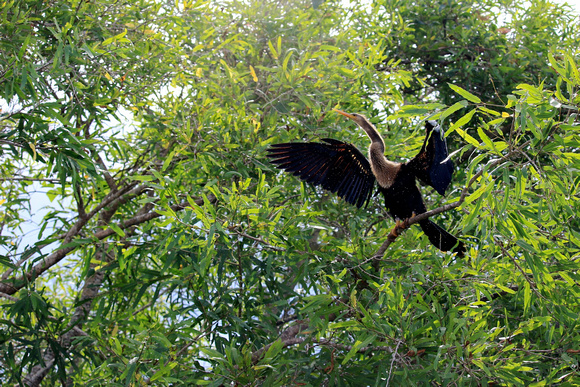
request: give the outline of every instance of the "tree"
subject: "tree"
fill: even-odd
[[[448,84],[457,84],[491,104],[505,105],[505,96],[513,91],[520,83],[539,84],[555,87],[557,75],[547,64],[548,54],[561,48],[578,46],[577,17],[569,7],[540,1],[524,5],[515,2],[479,1],[456,2],[440,1],[399,2],[388,0],[374,3],[373,11],[360,18],[358,23],[361,33],[376,41],[383,42],[386,59],[376,66],[379,71],[387,71],[396,64],[395,68],[404,68],[413,73],[413,80],[402,90],[412,98],[422,95],[425,99],[435,99],[441,103],[452,105],[461,98],[449,88]],[[378,26],[369,29],[369,24]]]
[[[450,3],[433,15],[407,4],[386,2],[348,12],[344,3],[265,2],[86,2],[21,0],[8,4],[2,9],[0,75],[3,102],[0,129],[2,193],[2,308],[0,378],[3,384],[211,384],[321,385],[472,384],[577,384],[578,342],[578,177],[578,36],[568,9],[550,4],[555,21],[534,11],[550,3],[533,2],[528,13],[515,12],[503,22],[497,15],[510,5]],[[335,106],[369,115],[385,134],[390,159],[412,158],[422,144],[422,119],[437,118],[447,128],[458,165],[452,191],[443,199],[424,189],[435,222],[443,218],[470,247],[465,259],[433,250],[416,226],[390,237],[393,226],[377,197],[362,211],[279,172],[266,161],[265,150],[270,143],[331,137],[352,141],[362,149],[368,144],[363,132],[329,111]],[[464,51],[442,68],[412,53],[412,44],[425,45],[429,28],[444,20],[449,29],[439,40],[460,36],[462,44],[498,50],[480,69]],[[33,236],[21,236],[36,189],[43,191],[49,209]],[[551,27],[550,45],[531,40],[541,26]],[[390,61],[396,37],[402,41],[399,60]],[[498,93],[481,92],[490,86],[490,75]],[[410,38],[411,26],[427,30]]]

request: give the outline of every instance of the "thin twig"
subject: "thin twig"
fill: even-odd
[[[348,345],[337,343],[327,339],[320,339],[318,340],[313,340],[313,342],[322,345],[346,351],[350,351],[353,347],[352,345]],[[401,342],[399,341],[395,350],[389,346],[368,346],[362,347],[357,350],[357,353],[365,353],[371,351],[381,351],[393,353],[397,350]]]
[[[398,350],[401,343],[401,341],[399,340],[393,353],[392,356],[389,372],[388,377],[386,383],[386,387],[388,387],[390,382],[390,380],[392,373],[393,366],[395,362],[396,358],[396,357],[398,354]]]
[[[4,177],[0,176],[0,181],[36,181],[53,183],[55,184],[60,182],[60,180],[59,179],[51,178],[44,178],[24,177]]]

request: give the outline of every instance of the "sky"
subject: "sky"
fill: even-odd
[[[576,12],[580,14],[580,0],[571,0],[566,2],[572,6],[573,6],[576,11]]]
[[[580,0],[552,0],[553,2],[561,4],[567,3],[569,5],[576,11],[576,14],[580,15]]]

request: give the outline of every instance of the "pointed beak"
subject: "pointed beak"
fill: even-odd
[[[336,112],[352,120],[355,120],[355,116],[353,116],[353,115],[337,109],[335,108],[336,109],[332,109]]]

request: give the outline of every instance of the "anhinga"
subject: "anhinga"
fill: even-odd
[[[368,152],[369,160],[352,144],[332,139],[322,139],[323,143],[291,143],[275,144],[268,149],[270,161],[279,168],[294,174],[304,181],[316,185],[337,194],[345,200],[359,208],[370,200],[376,179],[379,191],[384,195],[386,207],[393,218],[403,220],[427,211],[421,195],[415,182],[416,178],[435,189],[442,196],[450,183],[453,171],[453,163],[448,158],[447,146],[440,126],[433,120],[426,121],[426,138],[420,151],[410,162],[402,163],[390,161],[384,156],[385,144],[377,129],[362,114],[350,114],[336,109],[334,110],[356,122],[366,133],[371,141]],[[465,250],[463,243],[445,230],[428,219],[418,222],[433,245],[443,251],[451,250],[461,255]]]

